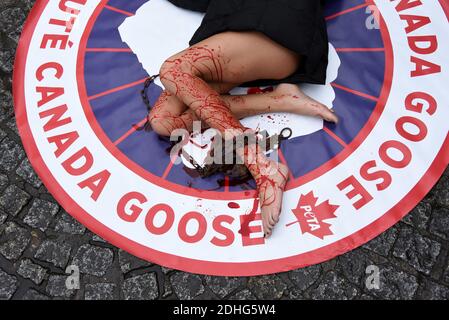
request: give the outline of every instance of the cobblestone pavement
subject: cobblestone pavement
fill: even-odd
[[[142,261],[107,243],[71,218],[56,202],[36,175],[27,159],[15,126],[11,90],[11,77],[15,50],[24,20],[33,4],[33,0],[0,0],[0,219],[0,299],[250,299],[447,299],[449,295],[449,275],[448,260],[449,238],[449,170],[425,199],[402,221],[376,239],[364,246],[331,261],[307,268],[275,275],[245,278],[210,277],[175,271]],[[67,290],[65,268],[72,264],[78,265],[81,273],[80,290]],[[381,273],[381,284],[379,290],[366,288],[366,267],[372,264],[379,266]]]

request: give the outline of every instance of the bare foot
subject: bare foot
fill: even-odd
[[[316,116],[321,118],[329,122],[338,123],[338,118],[333,110],[327,107],[319,102],[315,100],[303,93],[297,85],[288,83],[284,83],[277,86],[273,93],[273,99],[283,99],[286,106],[287,111],[290,112],[301,115],[312,116]]]
[[[279,220],[282,206],[282,198],[286,183],[288,179],[288,168],[284,165],[273,161],[269,161],[267,166],[263,173],[261,173],[260,177],[255,180],[258,187],[260,202],[264,233],[266,238],[270,236],[274,227]]]

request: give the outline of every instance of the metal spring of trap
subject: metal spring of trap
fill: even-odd
[[[236,151],[236,138],[233,139],[232,143],[232,147],[229,151],[228,145],[222,137],[221,142],[221,149],[219,155],[219,163],[214,162],[217,158],[213,152],[217,148],[215,142],[212,146],[205,161],[205,164],[202,166],[195,161],[193,157],[187,154],[187,158],[198,173],[201,178],[206,178],[218,173],[222,173],[227,176],[234,178],[242,179],[250,176],[250,173],[247,168],[243,163],[243,161],[237,162],[238,157]],[[281,142],[290,138],[293,134],[292,128],[285,128],[278,134],[269,136],[267,131],[264,131],[257,133],[263,137],[259,140],[255,139],[259,145],[263,147],[265,153],[280,149]],[[250,142],[245,139],[244,142],[244,146],[247,146]],[[232,162],[228,163],[226,160],[232,157]],[[218,139],[214,139],[214,141],[218,141]],[[183,151],[185,155],[187,153]]]

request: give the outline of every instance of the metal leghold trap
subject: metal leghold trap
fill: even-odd
[[[269,136],[266,130],[260,132],[254,135],[255,139],[250,139],[250,136],[244,135],[241,142],[238,137],[231,140],[225,140],[219,133],[215,138],[206,158],[202,164],[197,163],[193,157],[189,155],[186,157],[202,178],[206,178],[218,173],[222,173],[227,176],[234,178],[242,179],[250,177],[250,173],[245,165],[243,160],[237,154],[236,150],[238,146],[253,144],[257,143],[264,153],[268,153],[279,149],[281,141],[291,138],[293,131],[289,128],[285,128],[280,132],[282,133]]]
[[[237,136],[232,141],[226,140],[219,134],[213,141],[212,146],[203,164],[197,163],[193,157],[189,155],[186,158],[192,165],[202,178],[206,178],[218,173],[222,173],[227,176],[234,178],[242,179],[249,178],[250,174],[242,159],[237,155],[236,150],[237,143],[241,142]],[[265,154],[279,149],[281,141],[289,139],[293,133],[292,128],[284,128],[280,133],[270,136],[266,130],[260,132],[255,135],[256,139],[249,139],[250,136],[244,135],[243,141],[244,145],[257,143]],[[149,77],[145,82],[144,87],[141,92],[141,96],[147,108],[149,116],[152,107],[149,100],[147,91],[150,86],[159,75],[159,74]],[[133,127],[140,132],[141,130],[150,131],[151,127],[148,116],[146,122],[140,126],[134,123]],[[184,154],[188,153],[183,149]]]

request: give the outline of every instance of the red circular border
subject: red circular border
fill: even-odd
[[[86,117],[93,130],[101,142],[110,153],[125,166],[141,177],[161,187],[178,193],[206,199],[235,200],[248,199],[253,198],[257,195],[255,191],[221,192],[196,189],[180,185],[157,176],[146,170],[127,157],[117,146],[112,143],[96,119],[88,99],[84,76],[84,64],[85,54],[88,38],[98,16],[102,11],[107,2],[102,0],[91,17],[83,34],[80,44],[80,49],[78,55],[77,78],[80,97]],[[384,77],[384,81],[380,96],[372,113],[367,122],[350,144],[343,149],[339,154],[325,162],[324,164],[303,176],[289,181],[286,189],[291,190],[317,178],[338,165],[357,149],[363,142],[372,130],[380,117],[383,111],[391,89],[394,63],[391,41],[385,23],[380,16],[381,32],[384,44],[386,57]],[[371,3],[371,0],[367,0],[367,3]]]
[[[92,217],[75,202],[57,182],[41,157],[34,140],[27,119],[24,86],[24,76],[29,45],[36,25],[49,0],[37,0],[25,24],[19,43],[14,66],[13,84],[14,108],[18,128],[26,153],[38,175],[51,193],[64,209],[93,232],[100,235],[107,241],[123,249],[140,258],[175,269],[204,274],[226,276],[249,276],[282,272],[322,262],[328,260],[353,249],[372,239],[392,226],[410,211],[427,194],[449,164],[449,132],[436,157],[427,171],[421,179],[403,199],[376,221],[347,237],[333,243],[310,252],[279,259],[257,262],[235,263],[230,262],[225,263],[205,261],[187,258],[165,253],[146,247],[127,238],[110,229]],[[448,0],[439,0],[443,4],[447,7]]]

